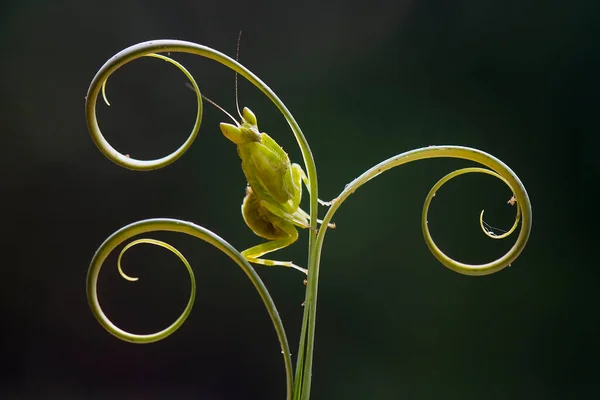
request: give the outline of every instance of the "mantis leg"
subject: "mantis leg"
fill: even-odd
[[[277,239],[255,246],[243,251],[241,254],[248,262],[269,266],[283,266],[293,268],[303,272],[307,275],[307,270],[296,265],[291,262],[277,261],[259,258],[261,256],[288,246],[293,243],[298,239],[298,233],[292,222],[282,221],[277,221],[277,227],[284,231],[289,236]]]
[[[309,229],[310,227],[307,216],[308,216],[304,211],[300,212],[299,213],[300,209],[294,213],[290,213],[280,207],[264,200],[260,202],[260,207],[264,208],[276,216],[282,219],[302,228]]]
[[[275,215],[298,226],[302,228],[309,229],[310,227],[309,221],[310,215],[301,209],[299,208],[292,214],[289,213],[277,206],[265,201],[260,202],[261,207],[266,209]],[[331,223],[327,225],[331,228],[335,228],[336,227],[335,223]],[[318,219],[317,220],[318,223],[322,223],[322,220]]]
[[[296,213],[302,215],[302,217],[307,219],[308,220],[310,219],[310,215],[300,208],[299,207]],[[328,227],[331,228],[336,228],[336,224],[334,223],[328,223]],[[317,219],[317,223],[322,224],[323,221],[321,219]]]
[[[301,178],[301,179],[304,183],[307,190],[310,196],[310,182],[308,178],[308,177],[299,164],[294,163],[292,166],[294,174],[294,178],[298,177],[297,176]],[[331,206],[332,202],[326,202],[320,199],[318,199],[318,201],[321,205],[326,206]],[[298,180],[298,186],[301,186],[299,185],[299,181]]]

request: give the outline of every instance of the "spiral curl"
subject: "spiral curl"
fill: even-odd
[[[517,258],[524,248],[530,235],[532,219],[532,213],[530,200],[524,186],[516,174],[500,160],[489,154],[477,149],[459,146],[429,146],[400,154],[382,162],[376,165],[351,182],[334,201],[332,206],[324,218],[322,227],[317,238],[319,252],[326,230],[326,223],[330,221],[341,204],[361,186],[382,173],[390,169],[410,162],[424,159],[445,157],[465,159],[479,163],[489,168],[466,168],[455,171],[440,179],[432,188],[426,198],[422,213],[421,224],[426,244],[435,258],[448,268],[456,272],[466,275],[487,275],[498,271],[510,265]],[[433,240],[429,230],[427,217],[430,204],[437,191],[443,185],[451,179],[462,174],[474,172],[489,174],[501,180],[511,189],[515,196],[518,209],[513,227],[507,232],[497,237],[506,237],[516,229],[520,219],[522,219],[522,226],[518,237],[512,248],[503,256],[491,262],[480,264],[467,264],[453,259],[442,252]],[[482,221],[483,210],[479,220]]]

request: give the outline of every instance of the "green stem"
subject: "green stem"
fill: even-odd
[[[297,355],[296,369],[295,374],[293,396],[293,400],[299,400],[302,391],[302,387],[304,367],[305,356],[306,342],[306,335],[308,324],[308,313],[305,308],[305,312],[303,313],[303,317],[300,335],[299,347]]]

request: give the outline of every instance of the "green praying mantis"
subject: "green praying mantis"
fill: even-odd
[[[266,133],[259,131],[256,115],[246,106],[240,114],[238,103],[237,86],[237,73],[236,75],[236,104],[238,113],[241,119],[239,123],[227,112],[211,100],[203,96],[208,101],[229,116],[236,125],[222,122],[219,127],[224,136],[237,145],[237,151],[242,161],[241,166],[247,181],[246,193],[241,208],[243,218],[248,227],[257,235],[270,241],[244,250],[241,254],[248,262],[270,266],[282,266],[294,268],[307,274],[307,270],[289,261],[278,261],[261,258],[265,254],[279,250],[292,244],[298,239],[297,227],[310,229],[310,215],[300,208],[303,182],[309,191],[310,184],[307,175],[299,164],[292,164],[287,153]],[[332,202],[319,201],[321,205],[329,206]],[[335,224],[329,223],[328,227],[335,228]]]
[[[284,248],[294,243],[298,238],[297,227],[310,229],[310,215],[300,208],[302,196],[302,182],[310,191],[310,181],[300,165],[291,162],[287,153],[266,133],[259,131],[256,115],[246,106],[240,113],[238,97],[238,76],[236,72],[235,77],[235,92],[236,108],[241,121],[239,122],[218,104],[203,95],[202,97],[229,117],[235,124],[221,123],[220,128],[223,135],[237,146],[237,151],[242,161],[241,166],[247,182],[246,192],[241,209],[243,218],[248,227],[257,235],[270,241],[244,250],[241,254],[248,262],[269,266],[282,266],[294,268],[307,274],[307,270],[289,261],[278,261],[260,258],[264,255]],[[237,44],[236,61],[239,59],[240,31]],[[332,202],[327,202],[317,199],[321,205],[330,206]],[[335,224],[330,222],[329,227],[335,228]],[[317,218],[318,223],[323,222]]]

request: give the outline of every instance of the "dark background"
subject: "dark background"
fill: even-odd
[[[85,275],[93,253],[107,236],[127,223],[152,216],[188,219],[216,232],[241,250],[261,242],[244,224],[239,211],[245,184],[234,146],[221,135],[217,124],[227,119],[208,104],[199,137],[185,156],[167,168],[149,173],[127,171],[111,163],[93,146],[84,120],[84,97],[93,75],[110,56],[129,45],[151,39],[174,38],[195,41],[234,56],[237,33],[242,29],[241,60],[276,92],[294,114],[307,137],[317,162],[321,199],[334,198],[346,184],[375,163],[406,150],[433,144],[460,144],[488,151],[508,164],[524,182],[533,203],[533,230],[527,248],[512,267],[490,277],[463,277],[444,268],[429,254],[419,228],[422,203],[430,187],[448,171],[471,164],[450,160],[424,161],[390,171],[356,192],[334,216],[339,228],[328,233],[323,254],[312,399],[577,399],[598,392],[598,279],[598,202],[599,8],[596,1],[514,0],[321,2],[137,1],[24,1],[3,2],[0,20],[2,154],[3,254],[0,279],[0,399],[283,399],[285,394],[283,366],[276,336],[260,300],[244,274],[222,254],[202,242],[178,235],[155,235],[176,245],[194,265],[199,286],[196,307],[181,329],[163,342],[142,346],[121,342],[104,331],[92,316],[85,295]],[[119,150],[140,159],[166,155],[182,143],[194,123],[195,99],[180,71],[156,59],[141,59],[126,66],[111,77],[107,91],[113,107],[98,106],[100,126],[109,141]],[[175,319],[187,300],[189,285],[184,268],[166,251],[143,245],[126,256],[126,269],[141,280],[132,285],[118,277],[113,257],[102,271],[99,291],[105,311],[121,327],[142,333],[161,329]],[[464,176],[440,189],[429,218],[434,237],[445,252],[465,262],[485,262],[501,255],[515,240],[492,241],[480,233],[477,218],[484,207],[490,224],[507,229],[516,210],[506,204],[511,191],[489,176]],[[295,354],[302,313],[302,275],[292,270],[256,266],[279,307]],[[175,55],[194,75],[204,93],[230,111],[234,110],[233,72],[214,62],[187,55]],[[241,81],[240,102],[256,112],[261,129],[269,133],[299,162],[300,152],[283,118],[258,90]],[[299,241],[275,257],[306,265],[306,231]]]

